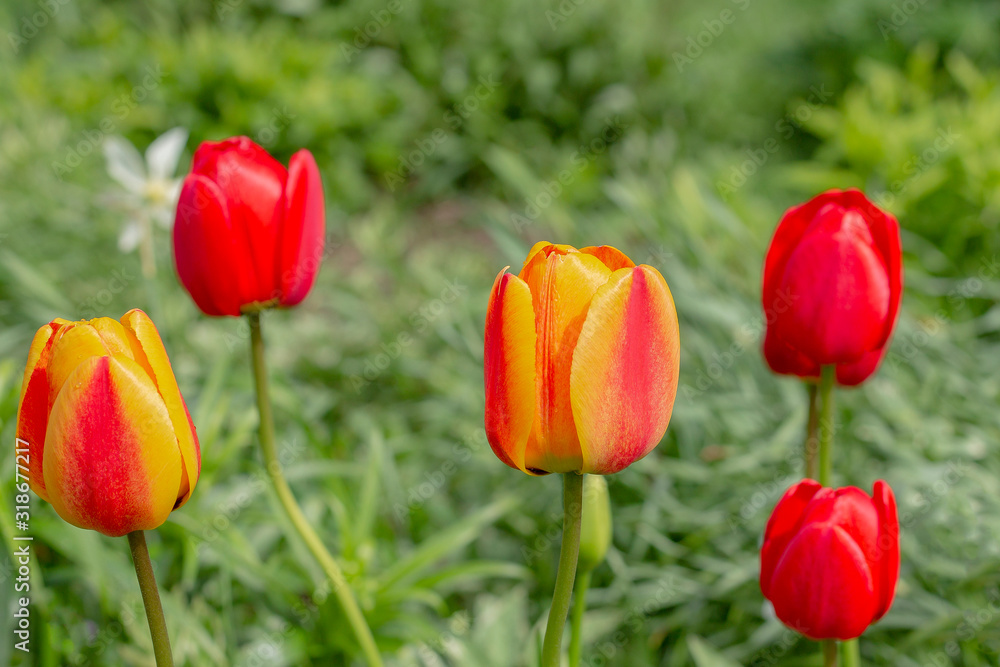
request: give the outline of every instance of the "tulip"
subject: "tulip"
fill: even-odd
[[[888,484],[880,480],[875,483],[872,497],[856,487],[825,488],[815,481],[806,479],[791,487],[778,503],[767,524],[761,555],[760,585],[764,596],[773,603],[776,615],[789,627],[811,638],[848,640],[860,636],[869,625],[882,617],[892,605],[899,569],[899,527],[894,496]]]
[[[884,355],[898,315],[903,283],[899,226],[895,218],[874,205],[859,190],[831,190],[787,211],[777,228],[766,257],[763,278],[762,300],[767,322],[763,353],[773,372],[817,379],[824,364],[836,366],[836,382],[847,386],[860,384],[876,370]]]
[[[310,151],[303,149],[292,155],[288,170],[247,137],[238,137],[219,142],[203,142],[195,153],[191,173],[185,178],[178,202],[173,236],[175,263],[180,280],[198,306],[207,316],[238,315],[268,307],[297,305],[306,297],[314,282],[324,247],[325,221],[323,193],[318,168]]]
[[[614,473],[647,455],[659,442],[668,425],[677,388],[679,355],[678,323],[671,293],[659,271],[647,265],[637,266],[618,250],[609,246],[582,248],[540,242],[533,247],[517,277],[502,269],[493,286],[486,317],[484,355],[487,439],[501,461],[526,473],[538,475],[555,472]]]
[[[39,329],[31,345],[23,382],[17,424],[17,439],[28,444],[28,475],[30,487],[69,523],[114,537],[157,527],[189,499],[200,474],[200,452],[196,433],[155,325],[145,313],[132,309],[118,321],[106,317],[76,322],[57,319]]]

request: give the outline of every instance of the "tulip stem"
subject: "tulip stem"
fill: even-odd
[[[563,631],[569,610],[578,562],[581,530],[583,485],[583,476],[573,472],[563,474],[564,486],[563,496],[564,508],[564,522],[558,569],[552,604],[550,609],[543,644],[541,667],[559,667],[561,662],[561,646]]]
[[[819,389],[820,417],[819,429],[820,433],[819,444],[819,468],[817,481],[824,487],[830,486],[832,482],[832,455],[834,428],[833,417],[833,409],[834,405],[833,388],[835,383],[836,367],[832,365],[822,366]]]
[[[815,383],[807,383],[809,405],[806,438],[804,449],[805,471],[805,478],[817,479],[817,461],[819,406],[819,386]]]
[[[824,667],[838,667],[838,649],[836,640],[822,640],[821,644],[823,648],[824,661],[823,663]]]
[[[259,312],[247,314],[250,326],[252,361],[260,420],[260,430],[259,435],[266,469],[281,504],[293,526],[329,579],[333,590],[360,646],[368,664],[373,667],[381,667],[383,663],[370,629],[339,566],[303,514],[283,474],[276,447],[274,422],[272,413]]]
[[[851,640],[842,642],[841,644],[843,663],[844,667],[860,667],[860,661],[859,640],[856,638]]]
[[[571,619],[571,637],[569,649],[569,667],[579,667],[581,659],[582,621],[583,615],[586,608],[586,597],[591,581],[591,571],[585,571],[579,573],[575,589]]]
[[[139,530],[128,533],[128,538],[131,554],[142,596],[153,645],[155,660],[157,667],[173,667],[173,662],[171,648],[163,610],[143,530]]]

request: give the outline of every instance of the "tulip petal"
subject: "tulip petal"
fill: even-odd
[[[570,247],[550,244],[525,265],[520,276],[527,284],[532,294],[536,333],[536,400],[535,419],[525,452],[525,468],[543,472],[562,472],[579,471],[583,462],[580,449],[580,443],[570,396],[571,388],[570,380],[574,351],[592,299],[599,288],[608,281],[612,273],[597,257],[581,253]]]
[[[200,449],[195,428],[177,383],[167,354],[154,323],[144,312],[134,308],[122,317],[122,324],[131,336],[135,359],[153,381],[164,403],[176,437],[176,443],[183,465],[179,490],[176,497],[176,508],[186,503],[199,478],[201,464]]]
[[[760,584],[762,592],[766,598],[770,599],[770,585],[774,571],[788,544],[794,537],[807,507],[816,495],[821,492],[822,486],[812,479],[804,479],[787,490],[776,506],[766,525],[761,553],[761,563]]]
[[[173,234],[175,266],[180,280],[199,308],[208,315],[240,315],[242,305],[255,301],[258,295],[256,276],[248,245],[247,231],[234,225],[223,192],[205,176],[191,174],[186,177],[180,194]]]
[[[281,293],[281,304],[287,306],[298,304],[305,298],[312,286],[324,253],[325,215],[323,190],[319,171],[314,158],[308,150],[303,149],[294,154],[290,160],[283,221],[279,234],[278,282]]]
[[[822,523],[808,525],[793,539],[775,569],[769,598],[774,605],[776,615],[788,626],[812,639],[834,639],[847,640],[860,636],[872,620],[875,604],[872,576],[861,550],[852,538],[840,527]]]
[[[856,361],[837,364],[836,371],[836,377],[837,383],[843,386],[855,386],[861,384],[878,369],[889,346],[885,345],[864,355]]]
[[[616,271],[622,268],[633,268],[635,265],[630,258],[613,246],[591,246],[589,247],[581,248],[579,252],[597,257],[612,271]]]
[[[580,440],[584,472],[603,474],[616,472],[644,456],[657,445],[667,429],[676,393],[679,368],[679,334],[675,307],[667,284],[655,268],[644,266],[617,270],[594,296],[573,354],[570,387],[572,410]]]
[[[815,497],[802,519],[803,525],[814,523],[829,523],[837,526],[850,535],[863,554],[867,563],[874,563],[877,556],[878,517],[871,497],[858,487],[843,487],[823,491]],[[826,501],[820,503],[821,497]]]
[[[892,490],[882,479],[874,483],[873,494],[873,501],[878,518],[878,528],[877,551],[873,569],[876,574],[876,606],[873,621],[880,619],[890,608],[893,600],[898,579],[900,563],[899,526],[896,503]]]
[[[63,519],[81,528],[93,529],[110,536],[120,536],[132,531],[156,528],[164,522],[175,504],[181,476],[181,461],[167,410],[152,381],[137,363],[124,357],[114,358],[105,356],[89,358],[78,366],[56,398],[48,424],[43,472],[52,505]]]
[[[858,189],[849,189],[843,192],[849,205],[863,212],[874,243],[880,254],[889,280],[889,311],[890,316],[887,320],[883,335],[878,347],[883,348],[891,335],[898,317],[899,307],[902,296],[903,280],[902,254],[899,223],[895,217],[879,208]]]
[[[70,322],[58,319],[38,330],[31,344],[22,384],[16,433],[16,439],[28,443],[28,475],[31,488],[44,500],[49,501],[42,473],[44,457],[44,445],[50,405],[48,366],[54,344],[59,338],[58,333]]]
[[[285,207],[284,195],[288,174],[286,169],[260,146],[244,135],[215,143],[206,141],[196,150],[193,171],[206,177],[219,187],[226,202],[235,232],[249,241],[245,267],[249,278],[253,280],[253,287],[244,303],[265,302],[278,298],[278,245],[279,231]]]
[[[535,358],[536,342],[535,321],[531,294],[525,282],[505,269],[498,274],[492,289],[487,311],[484,348],[484,372],[486,403],[485,426],[488,439],[496,455],[509,466],[528,472],[525,466],[525,449],[534,419],[535,405]]]
[[[774,325],[780,337],[819,365],[859,360],[864,354],[879,347],[884,340],[884,323],[890,316],[890,288],[882,258],[874,249],[867,225],[859,212],[830,204],[822,210],[789,258],[779,288],[796,298],[787,314],[777,319]]]
[[[87,323],[81,322],[64,328],[59,332],[53,345],[48,366],[49,392],[49,405],[53,405],[59,393],[67,380],[80,364],[93,357],[105,356],[111,354],[98,331]]]
[[[786,342],[780,339],[776,328],[772,326],[767,328],[765,335],[763,347],[765,359],[772,371],[776,373],[794,375],[804,378],[810,378],[819,379],[821,371],[821,367],[813,362]]]

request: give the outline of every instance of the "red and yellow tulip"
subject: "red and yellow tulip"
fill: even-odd
[[[679,365],[678,323],[671,293],[659,271],[647,265],[637,266],[620,251],[607,245],[582,249],[542,242],[532,248],[518,276],[501,270],[492,289],[486,318],[484,359],[487,437],[500,460],[529,474],[572,472],[607,474],[617,472],[649,453],[666,432],[676,394]]]
[[[171,512],[188,501],[200,474],[200,452],[196,433],[158,333],[151,319],[140,310],[131,310],[118,321],[106,317],[77,322],[57,319],[39,329],[31,345],[21,393],[16,438],[29,443],[29,484],[66,522],[111,536],[159,527]]]

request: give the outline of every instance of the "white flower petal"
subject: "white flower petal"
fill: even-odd
[[[131,142],[120,136],[110,136],[105,139],[103,149],[107,164],[107,170],[109,175],[129,191],[139,194],[143,192],[145,186],[146,176],[143,160],[141,155]]]
[[[164,229],[169,229],[172,227],[174,220],[174,210],[161,207],[158,207],[150,212],[154,221]]]
[[[151,179],[168,179],[175,173],[179,159],[188,140],[188,131],[182,127],[176,127],[164,133],[151,143],[146,152],[146,161]]]
[[[137,220],[132,220],[125,225],[119,236],[118,245],[121,252],[126,253],[133,251],[137,248],[142,239],[143,231],[142,224]]]

